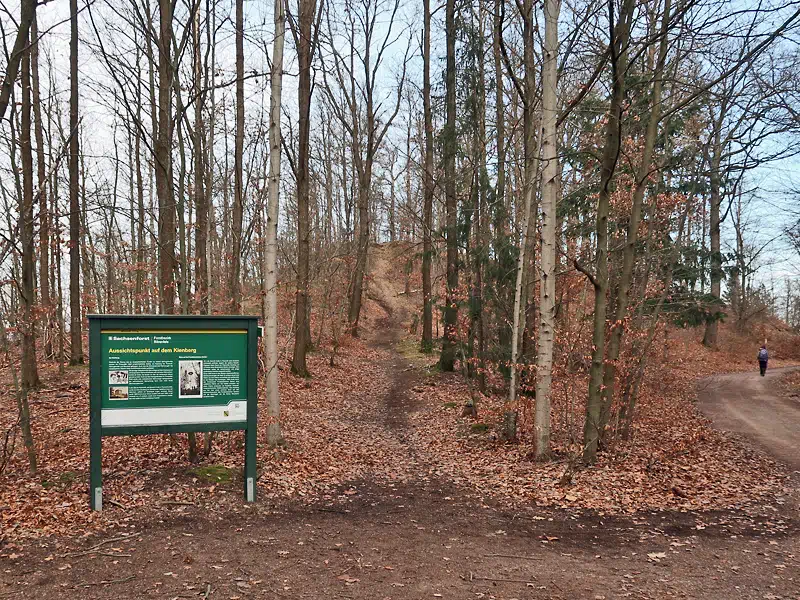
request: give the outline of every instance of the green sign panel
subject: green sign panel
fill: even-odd
[[[229,316],[224,317],[156,315],[131,316],[117,315],[90,315],[90,360],[91,506],[98,511],[102,506],[101,440],[103,436],[231,430],[245,430],[245,495],[248,502],[255,499],[255,464],[257,397],[257,317]]]
[[[163,425],[240,422],[247,421],[247,331],[183,330],[101,330],[103,379],[108,382],[102,391],[102,427],[122,427],[136,425]]]

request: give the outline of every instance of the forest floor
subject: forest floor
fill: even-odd
[[[64,506],[61,527],[40,517],[35,523],[53,535],[33,534],[19,524],[26,512],[18,508],[0,521],[17,534],[0,547],[0,598],[203,598],[207,599],[302,598],[392,599],[449,598],[523,599],[704,598],[800,599],[800,514],[798,510],[798,482],[740,437],[724,440],[735,470],[764,469],[769,482],[764,491],[727,489],[739,481],[723,474],[707,473],[715,483],[697,502],[669,492],[670,474],[665,475],[664,506],[652,499],[631,511],[621,499],[604,510],[593,507],[591,489],[607,478],[606,496],[629,484],[623,475],[611,480],[613,465],[604,465],[595,483],[592,473],[576,475],[576,485],[555,502],[546,494],[533,500],[508,502],[508,488],[519,472],[496,472],[493,486],[475,466],[488,451],[472,442],[454,447],[433,444],[425,425],[441,418],[441,400],[428,372],[403,348],[406,307],[398,294],[381,289],[388,278],[377,276],[369,294],[383,308],[364,326],[366,351],[344,350],[338,370],[339,401],[324,398],[319,407],[313,402],[337,371],[324,371],[322,357],[312,365],[318,375],[312,384],[295,383],[294,395],[308,392],[304,430],[309,430],[327,454],[316,466],[300,432],[287,428],[287,438],[297,440],[281,456],[264,458],[259,502],[248,506],[240,501],[240,477],[208,485],[183,469],[168,470],[154,458],[134,469],[123,460],[137,446],[111,446],[107,497],[114,501],[95,522],[85,520],[85,490],[79,482],[71,496],[50,491],[62,504],[81,504],[79,512]],[[704,405],[723,404],[731,388],[744,403],[775,401],[759,379],[750,385],[748,375],[727,385],[700,386]],[[438,456],[461,450],[461,471]],[[717,466],[702,454],[688,457],[703,469]],[[287,469],[303,470],[314,483],[286,475]],[[686,489],[694,493],[689,467],[679,462],[676,468],[687,473]],[[11,492],[0,496],[0,511],[13,501]],[[343,455],[354,456],[358,467],[348,467]],[[557,480],[564,463],[548,477]],[[445,378],[441,387],[460,385]],[[286,488],[294,494],[269,493]],[[42,502],[31,494],[27,503]]]

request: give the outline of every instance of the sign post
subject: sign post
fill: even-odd
[[[108,436],[243,430],[245,434],[244,491],[246,501],[255,502],[256,488],[258,330],[257,317],[243,316],[168,315],[89,315],[90,369],[90,503],[92,510],[102,510],[102,438]]]

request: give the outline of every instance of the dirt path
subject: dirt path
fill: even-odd
[[[0,598],[75,598],[191,598],[386,599],[547,598],[557,599],[666,598],[797,598],[800,593],[797,535],[772,524],[752,522],[744,516],[675,514],[627,519],[571,514],[558,511],[512,512],[488,505],[473,505],[459,499],[458,490],[421,484],[378,487],[358,483],[359,494],[331,506],[271,508],[263,505],[218,521],[196,514],[168,518],[162,523],[87,552],[98,540],[56,545],[51,540],[16,560],[0,562]]]
[[[701,408],[713,421],[716,427],[748,437],[795,471],[800,471],[800,404],[795,400],[773,393],[776,382],[783,374],[799,367],[787,367],[776,369],[769,369],[765,377],[761,377],[755,368],[752,373],[740,373],[717,376],[705,380],[698,385],[698,394]]]

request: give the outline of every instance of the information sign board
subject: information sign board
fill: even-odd
[[[255,499],[255,459],[257,408],[257,317],[243,316],[129,315],[90,315],[90,360],[91,506],[98,511],[102,508],[101,440],[103,436],[230,430],[245,430],[245,497],[249,502]]]

